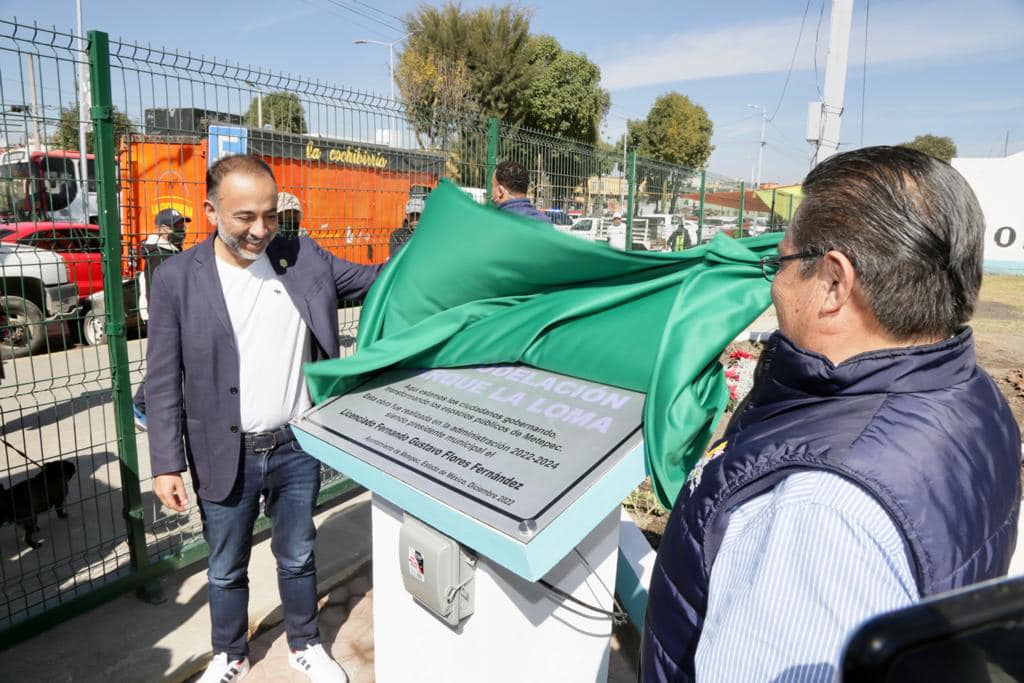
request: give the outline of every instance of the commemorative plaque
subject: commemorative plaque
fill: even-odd
[[[539,533],[640,444],[644,394],[518,365],[494,365],[451,369],[394,370],[380,374],[368,382],[307,412],[294,422],[298,430],[337,447],[341,451],[501,533],[524,542]]]

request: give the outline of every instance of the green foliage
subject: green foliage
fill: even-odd
[[[263,127],[282,132],[304,134],[308,132],[304,109],[297,94],[288,92],[275,92],[262,95],[262,119]],[[257,128],[260,120],[260,96],[256,95],[251,102],[244,119],[245,124],[251,128]]]
[[[593,144],[598,141],[600,123],[610,106],[610,96],[600,85],[600,69],[581,54],[562,50],[557,41],[551,36],[537,36],[530,40],[531,61],[539,70],[526,92],[524,104],[526,111],[524,123],[528,127],[551,134],[576,139]]]
[[[511,5],[485,7],[466,10],[450,2],[442,7],[425,6],[406,19],[406,29],[413,33],[396,67],[396,79],[402,99],[420,131],[427,111],[437,109],[496,117],[507,125],[528,127],[543,132],[593,143],[597,141],[599,124],[610,106],[609,94],[599,87],[600,69],[583,55],[563,50],[554,37],[529,35],[530,11]]]
[[[704,108],[695,104],[686,96],[676,92],[670,92],[658,97],[652,106],[644,122],[629,122],[628,129],[631,144],[641,155],[662,161],[698,169],[704,165],[714,148],[710,143],[713,130],[713,125]]]
[[[902,143],[900,146],[916,150],[932,156],[948,163],[957,155],[957,149],[955,143],[950,137],[927,134],[915,136],[913,141]]]
[[[412,34],[401,56],[398,71],[407,74],[405,79],[397,79],[403,101],[411,108],[421,108],[429,104],[409,83],[408,76],[416,62],[433,65],[435,69],[443,70],[442,64],[451,64],[449,74],[458,73],[463,63],[469,86],[465,91],[482,114],[497,117],[504,122],[515,125],[523,123],[526,111],[517,102],[535,77],[537,68],[529,59],[529,11],[509,5],[501,7],[484,7],[463,11],[459,4],[449,3],[441,7],[424,6],[416,13],[406,18],[406,28]],[[437,100],[443,96],[434,90],[432,97]]]
[[[79,150],[79,110],[77,104],[61,110],[56,130],[49,142],[58,149]],[[114,107],[113,112],[115,147],[119,146],[122,139],[127,135],[136,131],[128,116]],[[93,153],[93,133],[90,126],[86,134],[86,143],[87,153]]]

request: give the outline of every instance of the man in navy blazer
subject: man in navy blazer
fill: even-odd
[[[375,279],[381,266],[361,266],[337,259],[308,238],[277,236],[277,186],[270,167],[256,157],[232,156],[220,160],[208,170],[205,214],[217,231],[203,243],[164,262],[154,277],[149,321],[146,380],[148,432],[155,493],[168,508],[182,512],[189,503],[181,472],[190,471],[203,520],[204,536],[210,547],[208,579],[214,659],[201,681],[234,681],[248,673],[248,560],[261,494],[274,527],[272,539],[292,666],[318,681],[347,681],[345,673],[320,645],[317,618],[313,510],[319,490],[319,462],[298,448],[287,422],[311,404],[301,371],[302,363],[339,356],[338,301],[362,299]]]

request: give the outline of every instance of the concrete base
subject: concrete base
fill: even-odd
[[[399,535],[403,511],[375,495],[372,508],[375,660],[377,683],[404,683],[412,679],[425,681],[511,683],[558,681],[607,681],[612,619],[572,604],[538,583],[529,582],[480,556],[475,573],[475,613],[454,629],[422,607],[405,591],[400,573],[406,562],[399,552]],[[585,603],[607,611],[612,609],[618,548],[619,510],[612,511],[575,549],[545,576],[544,580]]]

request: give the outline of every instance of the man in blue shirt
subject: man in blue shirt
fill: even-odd
[[[545,214],[534,207],[527,196],[529,184],[529,175],[526,169],[515,161],[506,160],[497,164],[492,179],[492,189],[491,198],[499,210],[545,221],[550,223],[550,218]]]

